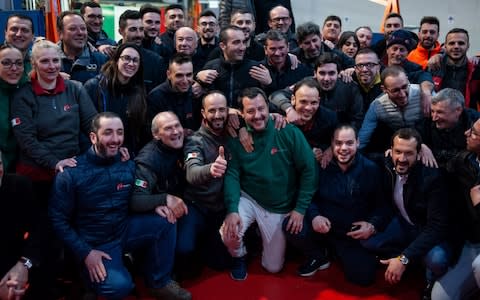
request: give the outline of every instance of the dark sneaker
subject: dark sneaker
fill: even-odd
[[[431,296],[434,283],[428,282],[427,283],[422,293],[422,300],[431,300]]]
[[[305,277],[313,276],[318,270],[323,270],[329,268],[330,264],[330,262],[325,258],[321,258],[319,259],[312,259],[308,260],[305,264],[301,265],[298,269],[298,275]]]
[[[180,287],[178,283],[175,281],[171,280],[167,285],[161,288],[150,289],[150,291],[151,295],[160,300],[191,300],[192,298],[191,293],[184,289]]]
[[[248,274],[247,273],[247,267],[246,260],[245,256],[241,257],[234,257],[232,260],[232,265],[231,272],[230,274],[232,279],[239,281],[242,281],[246,279]]]

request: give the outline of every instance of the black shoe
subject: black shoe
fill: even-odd
[[[232,279],[239,281],[242,281],[246,279],[248,274],[247,273],[246,255],[242,257],[234,257],[232,261],[232,265],[231,272],[230,274]]]
[[[312,276],[319,270],[324,270],[328,268],[329,268],[330,264],[329,260],[327,258],[323,257],[324,258],[315,259],[311,259],[307,261],[307,262],[299,267],[297,272],[299,276],[306,277]]]
[[[428,281],[422,293],[422,295],[421,299],[424,300],[431,300],[431,295],[434,283]]]

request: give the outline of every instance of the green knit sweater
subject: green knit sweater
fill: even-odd
[[[267,210],[276,213],[287,213],[294,210],[304,215],[316,189],[317,183],[316,163],[311,149],[300,130],[294,126],[289,124],[281,130],[274,129],[273,121],[269,119],[266,129],[260,132],[252,131],[255,150],[251,153],[247,153],[243,148],[238,139],[230,139],[227,144],[232,156],[228,158],[228,166],[224,183],[224,195],[227,212],[238,212],[238,206],[241,190],[253,197],[258,204]]]

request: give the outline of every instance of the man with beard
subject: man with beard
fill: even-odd
[[[119,32],[122,36],[122,40],[118,43],[125,43],[130,42],[135,44],[140,47],[142,59],[146,62],[143,66],[143,75],[146,93],[150,92],[155,87],[165,81],[167,68],[166,63],[163,58],[154,52],[142,47],[142,43],[144,36],[144,27],[142,22],[140,13],[137,11],[131,10],[127,10],[119,16]]]
[[[431,113],[431,117],[426,119],[421,132],[424,143],[431,149],[440,167],[445,167],[454,156],[466,148],[466,138],[464,134],[480,116],[479,112],[469,108],[465,108],[464,98],[461,92],[457,90],[449,88],[445,88],[438,93],[432,98]]]
[[[161,42],[159,37],[160,33],[161,18],[160,11],[157,7],[155,7],[150,4],[143,4],[139,10],[144,28],[144,37],[142,42],[142,46],[146,49],[151,50],[155,52],[161,56]]]
[[[223,182],[227,166],[228,152],[226,148],[227,137],[226,128],[228,109],[225,96],[220,91],[213,91],[205,95],[202,101],[202,114],[203,118],[201,128],[186,140],[184,151],[187,184],[185,190],[184,197],[188,207],[188,214],[180,219],[177,226],[177,270],[181,272],[192,270],[195,262],[204,261],[211,267],[218,269],[224,269],[229,265],[230,257],[221,240],[218,230],[222,223],[226,214],[223,196]]]
[[[190,56],[180,53],[176,53],[170,60],[167,72],[167,80],[152,90],[147,97],[147,109],[148,119],[153,119],[159,112],[170,111],[174,112],[177,116],[185,131],[188,131],[187,136],[197,130],[200,125],[199,116],[199,107],[194,107],[192,91],[193,75],[193,66]]]
[[[423,69],[426,69],[429,58],[441,52],[441,46],[438,41],[439,33],[439,21],[437,17],[431,16],[426,16],[421,19],[420,24],[419,33],[418,31],[419,42],[417,46],[414,50],[410,52],[407,58],[410,61],[421,65]]]
[[[183,6],[179,4],[171,4],[165,8],[165,23],[166,31],[160,35],[161,43],[161,55],[168,60],[175,51],[174,35],[176,31],[180,28],[185,26],[185,15]]]
[[[319,178],[320,185],[307,211],[304,228],[300,234],[292,235],[287,232],[287,239],[303,251],[307,258],[307,262],[298,268],[298,275],[305,277],[312,276],[319,270],[328,268],[330,263],[326,253],[326,245],[333,247],[342,265],[347,280],[353,283],[361,285],[370,285],[375,281],[377,259],[374,254],[368,251],[361,245],[361,241],[367,239],[376,233],[376,230],[382,230],[388,221],[388,207],[384,199],[381,173],[380,168],[357,152],[359,142],[354,128],[349,125],[341,125],[335,129],[331,142],[331,147],[333,151],[333,159],[325,169],[320,169]]]
[[[299,46],[295,51],[291,52],[297,56],[300,62],[311,68],[312,72],[314,71],[317,58],[324,53],[332,52],[339,57],[341,69],[342,70],[353,67],[354,65],[354,61],[342,52],[334,48],[332,49],[322,42],[322,37],[319,26],[311,22],[307,22],[297,27],[297,38]]]
[[[385,176],[386,188],[395,214],[385,229],[363,242],[364,247],[377,253],[384,259],[379,261],[386,266],[385,279],[389,284],[397,284],[408,266],[414,263],[419,263],[423,262],[427,269],[426,276],[427,284],[424,292],[427,297],[436,279],[440,278],[448,269],[451,257],[451,249],[445,242],[448,226],[448,192],[446,182],[439,169],[427,167],[417,161],[421,150],[422,141],[418,132],[410,128],[402,128],[394,133],[391,140],[391,157],[386,160]]]
[[[360,128],[363,118],[363,100],[356,84],[352,82],[347,84],[337,77],[340,71],[340,65],[336,56],[331,53],[324,53],[318,57],[315,67],[314,77],[320,86],[322,101],[321,105],[336,112],[339,123],[346,123],[350,124],[356,128]],[[287,89],[277,92],[272,95],[277,103],[282,100],[283,94],[283,102],[287,102],[291,95],[291,90]]]
[[[77,167],[67,169],[57,175],[49,207],[49,214],[55,231],[75,257],[81,267],[83,276],[97,295],[102,295],[109,299],[122,299],[128,296],[134,285],[132,278],[123,262],[123,253],[142,249],[145,256],[144,274],[146,285],[155,299],[191,299],[190,293],[179,287],[177,283],[171,280],[170,274],[173,263],[175,239],[175,226],[153,212],[139,215],[129,215],[130,198],[135,183],[135,167],[133,161],[121,161],[119,150],[123,142],[123,125],[121,119],[113,113],[105,112],[97,115],[92,122],[92,129],[90,135],[92,146],[87,152],[77,158]]]
[[[83,83],[99,74],[102,66],[108,60],[107,56],[97,51],[96,48],[87,42],[87,26],[82,16],[76,12],[70,11],[65,11],[60,14],[57,21],[57,25],[60,35],[60,45],[62,52],[62,66],[61,71],[69,75],[69,79],[79,81]]]
[[[227,145],[231,155],[224,181],[224,197],[227,214],[220,231],[223,240],[233,258],[233,265],[231,271],[231,277],[235,280],[245,280],[247,276],[246,253],[246,248],[243,241],[244,233],[253,222],[257,222],[261,235],[263,243],[262,265],[268,272],[275,273],[279,272],[283,267],[286,242],[281,228],[285,217],[289,216],[286,226],[286,230],[293,234],[300,232],[303,225],[303,217],[315,190],[316,182],[314,158],[311,149],[300,130],[289,124],[284,128],[280,130],[275,129],[273,120],[269,116],[267,97],[260,88],[247,88],[241,92],[238,98],[239,106],[246,124],[251,131],[255,147],[254,152],[247,152],[238,139],[229,139]]]
[[[480,196],[479,173],[479,166],[478,162],[480,154],[480,121],[476,120],[465,132],[466,142],[466,151],[461,152],[451,160],[448,166],[448,171],[453,175],[455,179],[453,183],[456,188],[455,192],[455,201],[458,205],[457,210],[454,212],[457,216],[457,226],[455,233],[461,242],[462,251],[455,266],[446,274],[435,283],[432,293],[432,299],[437,300],[447,300],[474,299],[473,295],[477,295],[480,288],[480,274],[478,271],[480,268],[480,215],[479,210]]]
[[[204,10],[200,15],[198,21],[197,31],[198,35],[198,42],[197,53],[204,61],[208,61],[211,51],[218,46],[218,39],[217,34],[219,30],[217,18],[214,12],[210,10]]]
[[[299,64],[296,68],[292,68],[292,64],[288,54],[289,45],[285,35],[280,31],[272,29],[265,34],[265,44],[264,48],[266,57],[262,64],[267,67],[273,82],[264,90],[268,95],[273,92],[290,86],[304,78],[311,75],[309,68],[302,64]]]
[[[412,32],[401,29],[392,33],[387,40],[386,59],[387,57],[386,66],[399,66],[403,68],[410,82],[415,84],[419,84],[421,89],[421,94],[424,113],[427,117],[430,111],[430,108],[432,93],[434,87],[432,77],[430,73],[426,71],[424,71],[420,65],[413,63],[407,60],[407,56],[410,51],[415,48],[417,44],[417,40],[413,38],[414,34]]]
[[[410,84],[404,70],[400,67],[396,66],[386,67],[381,74],[382,90],[385,93],[373,101],[367,111],[359,133],[360,144],[359,148],[368,152],[368,156],[375,160],[381,160],[383,156],[383,152],[389,148],[386,142],[393,132],[401,128],[410,127],[414,128],[420,126],[423,120],[423,117],[419,85],[414,84]],[[419,153],[423,162],[431,166],[436,166],[436,162],[430,150],[427,146],[421,144],[422,151]]]
[[[262,46],[254,40],[255,30],[255,18],[253,13],[254,12],[242,9],[233,11],[231,18],[230,25],[236,26],[242,29],[245,39],[246,44],[245,57],[246,58],[256,61],[260,61],[265,58],[265,54]],[[221,50],[220,48],[213,51],[210,55],[209,60],[212,60],[216,58],[221,57]]]
[[[369,48],[360,49],[355,57],[355,74],[354,79],[358,84],[360,93],[363,98],[363,111],[365,114],[369,107],[371,102],[376,99],[379,95],[383,93],[381,88],[380,69],[380,65],[379,60],[377,55],[374,51]]]
[[[298,126],[313,150],[316,160],[324,166],[329,162],[332,157],[332,152],[330,146],[331,139],[334,130],[338,124],[336,113],[320,104],[321,98],[321,89],[317,81],[312,78],[305,78],[295,84],[290,101],[285,101],[284,96],[274,92],[271,98],[272,103],[277,109],[285,112],[288,121]]]
[[[298,46],[295,34],[293,33],[291,28],[292,22],[292,17],[290,11],[282,5],[278,5],[269,10],[269,18],[268,22],[269,30],[277,30],[281,32],[285,35],[288,44],[288,48],[290,51],[296,49]],[[256,41],[264,46],[267,32],[262,33],[258,34],[255,38]]]
[[[442,58],[439,70],[432,71],[433,80],[435,85],[435,92],[447,87],[459,90],[465,96],[465,106],[479,111],[480,105],[479,101],[480,93],[480,67],[475,65],[467,59],[467,52],[469,48],[469,34],[465,29],[459,28],[453,28],[447,34],[445,40],[445,49],[446,55]]]
[[[101,52],[110,57],[112,56],[116,42],[108,37],[107,33],[102,29],[103,25],[104,19],[101,6],[95,2],[91,1],[83,3],[80,9],[80,12],[84,19],[87,26],[88,38],[88,42],[95,47]]]

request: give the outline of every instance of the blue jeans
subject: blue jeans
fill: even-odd
[[[231,257],[222,241],[218,230],[222,224],[225,218],[225,212],[212,212],[201,206],[188,204],[188,214],[179,219],[177,223],[177,237],[176,254],[178,258],[176,263],[181,268],[188,268],[188,259],[200,255],[211,268],[218,269],[224,269],[228,267],[230,263]]]
[[[366,240],[361,242],[364,247],[374,252],[389,256],[398,255],[416,239],[421,232],[417,227],[410,224],[403,219],[403,217],[395,216],[383,232],[380,232]],[[435,246],[424,256],[423,261],[426,267],[426,278],[428,282],[433,282],[447,272],[449,266],[452,258],[452,248],[445,242]]]
[[[103,259],[103,263],[107,273],[106,279],[102,283],[90,282],[88,271],[83,263],[83,271],[92,288],[97,294],[109,299],[122,299],[129,295],[134,286],[132,278],[123,262],[123,254],[132,251],[141,251],[144,256],[144,263],[142,268],[146,286],[150,288],[160,288],[164,286],[171,280],[170,275],[173,265],[176,233],[176,229],[175,225],[171,224],[164,218],[156,214],[145,214],[141,215],[134,215],[129,218],[129,223],[122,239],[94,247],[95,250],[100,250],[110,255],[111,260]]]

